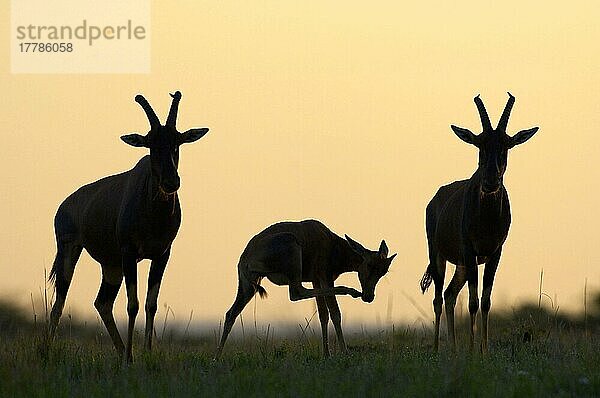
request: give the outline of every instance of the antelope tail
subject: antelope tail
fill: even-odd
[[[63,260],[58,258],[58,255],[57,257],[53,263],[48,277],[48,281],[53,283],[55,286],[57,282],[57,276],[58,274],[59,278],[64,274],[64,262]]]
[[[59,250],[51,268],[48,278],[48,281],[52,283],[54,292],[62,296],[66,296],[66,292],[68,288],[68,284],[65,277],[65,268],[64,253]]]
[[[423,295],[424,294],[431,284],[433,279],[432,272],[434,272],[433,265],[429,264],[420,282],[420,287],[422,291]]]
[[[261,299],[264,299],[268,297],[267,291],[260,285],[260,281],[257,283],[253,283],[254,289],[255,289],[255,293],[258,293]]]

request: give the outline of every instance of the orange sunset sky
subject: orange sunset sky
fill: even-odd
[[[233,300],[237,284],[236,262],[249,239],[267,226],[281,220],[319,219],[340,235],[347,234],[374,250],[384,238],[392,253],[399,252],[389,274],[381,281],[373,304],[343,296],[340,300],[345,323],[375,324],[378,319],[409,323],[432,322],[432,289],[424,297],[417,286],[428,262],[424,223],[425,206],[441,184],[469,177],[477,166],[477,150],[459,140],[450,129],[451,123],[480,132],[480,121],[472,98],[480,93],[495,126],[510,91],[516,98],[508,133],[539,125],[541,130],[528,142],[510,152],[505,184],[510,196],[513,219],[494,287],[492,312],[516,306],[523,300],[537,301],[540,271],[544,269],[544,290],[564,311],[582,311],[585,278],[590,293],[600,290],[598,222],[600,131],[600,8],[594,1],[549,2],[367,2],[341,1],[151,2],[151,74],[11,74],[8,56],[0,64],[2,143],[0,147],[1,206],[0,251],[0,296],[29,307],[31,293],[37,298],[55,254],[53,217],[60,202],[81,185],[131,168],[147,150],[126,146],[118,137],[124,133],[148,131],[148,121],[133,97],[142,92],[162,119],[168,112],[171,91],[182,91],[178,128],[210,127],[210,132],[197,143],[182,147],[180,167],[183,220],[161,288],[158,319],[164,319],[164,303],[172,307],[177,321],[185,323],[193,309],[194,324],[215,328]],[[97,318],[93,304],[100,282],[100,266],[84,253],[77,266],[65,310],[85,319]],[[286,289],[264,282],[270,298],[255,303],[258,323],[301,322],[315,311],[313,301],[290,303]],[[139,264],[139,298],[145,297],[148,261]],[[125,292],[122,287],[114,310],[121,320],[125,314]],[[9,54],[9,24],[3,24],[2,53]],[[356,274],[340,277],[339,283],[359,287]],[[7,5],[0,8],[0,19],[11,21]],[[252,302],[243,314],[252,318]]]

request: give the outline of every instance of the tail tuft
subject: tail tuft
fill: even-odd
[[[255,293],[258,293],[261,299],[264,299],[268,297],[267,291],[258,283],[255,283],[254,286],[255,289]]]
[[[57,275],[62,274],[63,272],[63,262],[56,258],[52,266],[48,277],[48,281],[52,283],[52,284],[56,286],[57,280]]]
[[[431,274],[432,268],[431,270],[432,267],[430,263],[427,268],[420,282],[420,287],[422,291],[423,295],[430,286],[433,280],[432,273]]]

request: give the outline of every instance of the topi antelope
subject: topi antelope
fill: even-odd
[[[53,339],[63,308],[76,263],[83,248],[102,266],[102,282],[94,304],[117,350],[128,361],[132,361],[132,336],[139,305],[137,295],[137,263],[143,259],[152,259],[149,273],[146,303],[145,348],[151,350],[154,319],[157,308],[157,300],[161,281],[170,253],[172,244],[181,222],[181,212],[177,191],[180,186],[180,178],[178,174],[179,148],[181,144],[197,141],[208,132],[208,128],[191,129],[180,134],[175,127],[181,93],[170,94],[173,99],[165,126],[161,125],[159,119],[150,105],[142,95],[137,95],[134,100],[143,108],[150,123],[150,130],[145,136],[135,133],[122,136],[122,140],[129,145],[148,148],[151,155],[143,157],[130,171],[104,178],[82,187],[69,196],[59,207],[54,222],[57,245],[57,254],[49,276],[55,283],[56,299],[51,312],[48,344]],[[125,347],[116,326],[112,311],[114,302],[124,277],[128,301],[127,311],[129,316],[127,342]]]
[[[483,133],[476,135],[466,129],[451,125],[452,130],[462,140],[477,147],[479,151],[479,163],[477,169],[470,179],[457,181],[440,188],[428,205],[426,211],[426,228],[429,256],[429,264],[420,284],[423,294],[433,281],[435,285],[435,296],[433,302],[435,317],[434,349],[438,350],[439,331],[443,300],[445,304],[449,338],[452,348],[456,347],[454,324],[454,309],[458,294],[467,281],[469,288],[470,344],[472,350],[474,343],[474,325],[479,305],[478,292],[478,272],[477,265],[485,263],[481,303],[482,315],[482,330],[481,349],[484,354],[488,347],[488,315],[491,305],[491,294],[495,273],[499,263],[503,244],[507,237],[511,220],[508,194],[503,184],[503,176],[507,166],[508,150],[527,141],[538,131],[538,127],[521,131],[511,137],[505,132],[515,98],[508,92],[509,98],[496,129],[492,128],[490,120],[482,100],[477,96],[474,100],[478,109],[483,129]],[[456,271],[441,299],[447,260],[456,265]]]
[[[341,314],[335,295],[349,295],[354,298],[361,297],[364,302],[373,302],[375,295],[375,288],[380,278],[386,274],[395,255],[388,257],[388,248],[385,241],[381,242],[379,250],[373,251],[366,249],[346,235],[344,239],[336,235],[320,222],[315,220],[307,220],[299,222],[283,222],[272,225],[251,239],[240,258],[238,266],[238,275],[239,281],[236,299],[226,315],[222,337],[214,360],[220,357],[226,340],[237,317],[255,294],[266,297],[266,291],[260,285],[261,279],[265,277],[278,286],[288,285],[290,301],[294,301],[315,297],[322,331],[323,353],[325,357],[329,356],[328,339],[328,324],[330,315],[336,332],[339,346],[343,352],[347,350],[341,326]],[[341,273],[357,272],[363,293],[352,288],[341,286],[334,286],[334,282]],[[312,282],[313,289],[304,288],[301,282]]]

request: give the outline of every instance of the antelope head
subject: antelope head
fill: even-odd
[[[206,134],[210,130],[206,128],[194,128],[181,133],[176,129],[176,122],[179,103],[183,95],[177,90],[174,94],[170,94],[172,98],[172,102],[166,122],[163,126],[148,101],[139,93],[134,100],[140,105],[145,112],[150,124],[150,130],[144,135],[133,133],[120,137],[124,142],[135,147],[147,147],[150,151],[150,156],[152,177],[161,192],[166,195],[174,195],[180,187],[180,178],[178,174],[179,148],[180,144],[195,142]]]
[[[358,275],[361,286],[362,294],[361,298],[364,302],[371,303],[375,297],[375,289],[378,282],[388,271],[392,261],[397,254],[388,257],[389,250],[384,240],[382,240],[378,251],[372,251],[365,248],[359,243],[350,238],[349,236],[345,235],[346,240],[353,251],[360,255],[362,261],[358,266]]]
[[[479,95],[474,98],[482,124],[482,132],[477,135],[466,129],[451,124],[451,127],[455,134],[462,140],[479,148],[479,159],[478,170],[481,176],[480,183],[480,192],[484,195],[498,192],[503,182],[503,178],[507,165],[508,150],[527,141],[540,129],[536,127],[520,131],[513,136],[509,136],[506,131],[508,122],[513,105],[515,101],[515,97],[508,93],[509,98],[496,129],[492,127],[489,117],[482,100]]]

